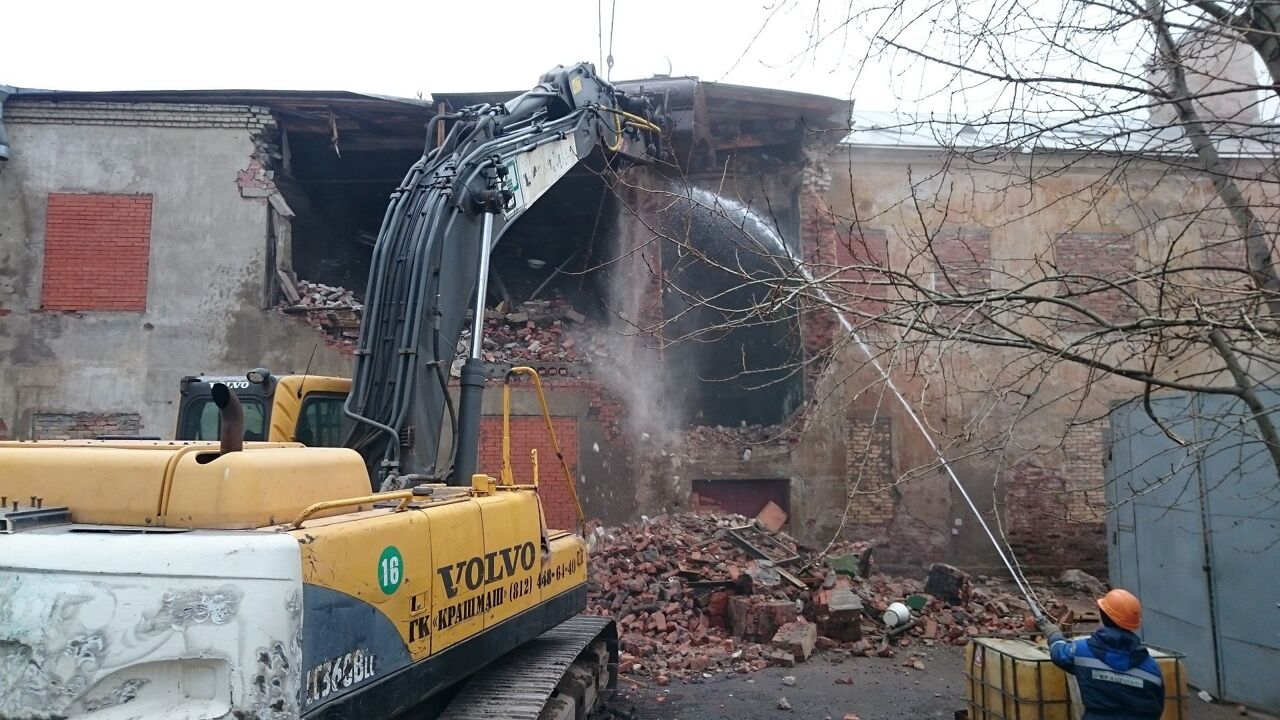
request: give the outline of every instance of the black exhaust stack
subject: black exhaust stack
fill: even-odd
[[[220,411],[220,447],[219,456],[243,450],[245,426],[243,410],[241,403],[236,395],[223,383],[214,383],[211,389],[211,393],[213,401]]]

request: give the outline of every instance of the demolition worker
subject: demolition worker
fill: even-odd
[[[1158,720],[1163,711],[1165,695],[1161,670],[1135,632],[1141,624],[1141,605],[1134,595],[1122,589],[1114,589],[1097,601],[1103,625],[1091,636],[1068,641],[1059,628],[1046,618],[1041,619],[1040,628],[1047,638],[1053,663],[1076,677],[1084,709],[1083,720]]]

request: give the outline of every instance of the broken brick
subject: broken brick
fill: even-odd
[[[768,532],[773,533],[779,532],[788,519],[788,514],[780,507],[776,503],[769,501],[760,511],[755,518]]]
[[[789,623],[780,628],[773,638],[772,642],[773,648],[785,650],[799,660],[806,660],[812,653],[817,640],[817,626],[801,619],[795,622]]]

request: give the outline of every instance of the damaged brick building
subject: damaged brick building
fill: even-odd
[[[900,199],[912,163],[937,162],[936,149],[849,137],[849,101],[671,77],[621,84],[662,97],[671,123],[669,164],[633,168],[607,181],[584,167],[563,180],[506,235],[494,254],[486,358],[497,365],[531,364],[545,375],[551,414],[588,516],[610,524],[668,510],[715,509],[754,515],[770,501],[785,512],[792,534],[818,545],[838,536],[880,538],[886,562],[917,565],[943,559],[980,568],[992,560],[949,482],[940,473],[911,474],[932,461],[931,448],[901,410],[873,400],[864,359],[840,342],[840,322],[819,313],[701,332],[717,320],[716,296],[736,307],[764,303],[768,298],[716,283],[701,255],[763,274],[782,255],[849,263],[854,245],[890,256],[902,227],[882,208]],[[347,375],[370,253],[389,193],[422,150],[424,125],[437,112],[508,97],[510,93],[436,94],[428,101],[336,93],[267,91],[58,93],[18,91],[2,107],[12,155],[0,173],[0,432],[13,438],[172,434],[179,377],[198,372],[236,373],[262,365],[278,372]],[[1106,557],[1100,517],[1062,506],[1067,490],[1101,486],[1103,453],[1100,428],[1071,437],[1057,457],[968,458],[956,466],[988,510],[1003,497],[1007,528],[1033,567],[1102,569]],[[539,449],[549,520],[563,524],[574,519],[566,491],[548,476],[552,453],[534,393],[522,383],[513,389],[513,456],[518,472],[528,472],[529,450]],[[496,379],[485,400],[481,467],[497,469],[501,399]],[[1014,240],[975,218],[963,253],[984,248],[986,263]],[[920,411],[950,433],[967,410],[959,400],[926,404]],[[1027,541],[1027,532],[1060,515],[1083,521],[1080,531]],[[1048,415],[1028,433],[1060,446],[1066,419]],[[768,252],[744,252],[733,231],[769,245]],[[856,227],[850,217],[885,217]],[[1100,235],[1080,234],[1080,243],[1098,244]]]

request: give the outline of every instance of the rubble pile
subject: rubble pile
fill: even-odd
[[[700,425],[688,428],[685,438],[688,448],[704,448],[722,446],[759,446],[769,444],[788,445],[796,441],[790,435],[788,426],[782,425],[767,426],[763,425],[749,425],[744,422],[739,426]]]
[[[482,353],[486,362],[519,364],[540,363],[571,364],[585,362],[593,356],[603,356],[603,338],[592,337],[584,315],[576,311],[563,300],[558,298],[551,300],[526,301],[509,312],[486,310],[486,327]],[[458,347],[459,355],[464,356],[470,344],[471,331],[469,327],[463,331]],[[455,377],[460,370],[460,366],[455,369]]]
[[[300,316],[319,331],[329,336],[336,344],[353,348],[358,340],[363,305],[352,291],[339,287],[299,279],[298,283],[282,282],[282,289],[289,304],[283,308],[285,313]]]
[[[620,673],[653,678],[658,685],[715,672],[749,673],[772,665],[791,666],[818,650],[854,655],[890,657],[915,643],[964,645],[971,637],[1030,634],[1036,629],[1026,602],[1005,589],[977,584],[965,573],[947,565],[935,564],[925,580],[889,577],[873,571],[873,546],[862,542],[841,544],[824,554],[800,544],[783,532],[768,532],[762,523],[735,515],[664,515],[615,529],[594,528],[590,536],[589,611],[617,619],[621,642]],[[893,626],[882,619],[892,603],[906,603],[911,619]],[[1045,607],[1058,618],[1071,621],[1066,606],[1049,599]]]

